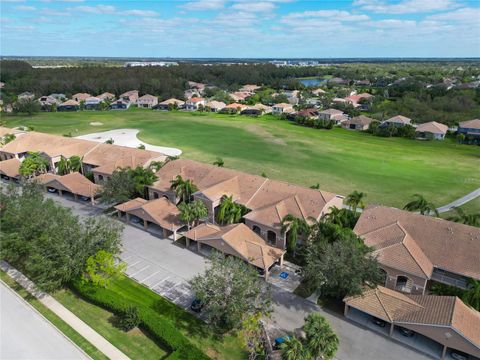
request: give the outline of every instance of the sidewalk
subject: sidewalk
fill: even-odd
[[[6,261],[1,261],[0,268],[4,271],[18,283],[43,303],[48,308],[58,316],[75,330],[99,350],[109,358],[113,360],[129,360],[128,357],[90,327],[51,296],[38,290],[32,282],[20,272],[13,268]]]

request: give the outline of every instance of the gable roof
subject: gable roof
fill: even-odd
[[[320,114],[324,114],[337,115],[343,114],[343,111],[331,108],[329,109],[327,109],[320,112]]]
[[[227,105],[223,102],[217,101],[214,100],[209,102],[204,106],[216,109],[221,109],[225,107]]]
[[[172,98],[165,100],[160,103],[162,105],[168,105],[172,104],[183,105],[185,102],[181,100],[175,98]]]
[[[17,158],[11,158],[11,159],[0,161],[0,174],[2,174],[6,176],[16,178],[20,176],[19,170],[21,163]]]
[[[287,103],[277,103],[279,104],[275,104],[274,103],[273,108],[281,108],[283,109],[288,108],[292,108],[292,105]]]
[[[102,100],[109,99],[114,99],[115,97],[115,95],[111,93],[107,92],[105,92],[101,94],[96,97],[100,99]]]
[[[44,185],[57,188],[68,191],[74,194],[89,197],[94,196],[97,191],[101,188],[101,186],[92,182],[84,176],[78,172],[74,172],[63,176],[51,174],[53,175],[49,178],[51,179],[46,178],[42,181]]]
[[[59,106],[79,106],[79,102],[76,101],[72,99],[68,100],[60,104]]]
[[[158,100],[157,97],[149,94],[146,94],[138,98],[138,101],[143,101]]]
[[[424,123],[417,126],[416,131],[417,132],[426,132],[436,134],[441,134],[443,135],[447,133],[448,127],[449,126],[433,121],[430,122]]]
[[[480,279],[480,261],[477,260],[480,253],[480,228],[474,227],[437,218],[418,214],[385,206],[369,206],[362,213],[354,229],[357,235],[363,238],[366,244],[373,247],[380,252],[388,247],[401,241],[405,247],[404,239],[407,233],[413,241],[407,240],[408,252],[395,252],[391,249],[384,254],[390,259],[399,256],[393,261],[400,266],[407,266],[407,256],[413,256],[418,266],[423,267],[422,271],[430,267],[421,254],[426,257],[433,266],[460,275]],[[421,252],[413,248],[417,245]],[[416,271],[413,266],[411,271]]]
[[[409,124],[411,123],[411,119],[401,115],[397,115],[395,116],[390,118],[385,121],[387,122],[404,124]]]
[[[459,127],[464,128],[476,129],[480,129],[480,119],[475,119],[471,120],[465,121],[459,123]]]
[[[374,121],[374,120],[366,116],[362,115],[351,118],[343,123],[346,124],[352,124],[364,126],[368,125],[372,122]]]
[[[88,98],[89,97],[91,97],[91,95],[87,93],[77,93],[73,95],[72,94],[72,99],[75,99],[76,98],[80,100],[84,100]]]
[[[210,224],[202,224],[188,231],[184,236],[190,239],[207,244],[217,249],[222,252],[236,256],[261,269],[267,269],[277,261],[285,252],[284,251],[269,245],[263,239],[244,224],[234,224],[222,227]]]

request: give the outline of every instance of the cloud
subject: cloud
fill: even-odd
[[[352,14],[346,11],[334,10],[321,10],[317,11],[308,11],[297,13],[291,13],[283,17],[283,19],[294,19],[317,18],[325,18],[329,20],[340,21],[362,21],[369,20],[369,16],[362,14]]]
[[[53,16],[58,16],[62,17],[64,16],[68,16],[72,15],[67,11],[63,11],[49,8],[44,8],[40,10],[40,14],[44,15]]]
[[[135,10],[128,10],[123,12],[122,14],[135,16],[144,17],[154,17],[159,16],[159,13],[155,12],[157,11],[149,10],[139,10],[133,9]]]
[[[196,1],[191,1],[179,6],[179,7],[192,11],[199,11],[216,10],[224,8],[225,4],[225,0],[200,0]]]
[[[352,5],[360,7],[363,10],[370,11],[375,13],[392,14],[402,14],[425,13],[448,10],[458,7],[458,4],[453,0],[403,0],[398,3],[393,4],[382,0],[355,0]]]
[[[241,2],[233,5],[232,8],[233,9],[248,12],[268,12],[272,11],[277,7],[271,2],[265,1],[263,2]]]
[[[36,10],[36,8],[32,6],[24,5],[18,5],[20,6],[16,6],[15,9],[21,11],[32,11]]]
[[[95,6],[79,6],[72,8],[72,10],[86,13],[97,14],[111,14],[115,13],[116,9],[114,6],[108,5],[97,5]]]
[[[443,13],[431,15],[426,17],[425,20],[445,21],[466,22],[470,22],[479,23],[480,15],[480,8],[463,8],[450,12]]]
[[[392,28],[405,29],[417,26],[416,25],[416,21],[411,20],[389,19],[384,19],[377,21],[369,22],[368,25],[379,28],[385,28],[390,29]]]

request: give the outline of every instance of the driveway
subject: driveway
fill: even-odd
[[[134,226],[126,225],[122,236],[123,252],[121,257],[127,264],[127,275],[183,307],[187,309],[193,296],[188,285],[188,280],[205,269],[205,258],[193,252],[175,244],[170,240],[160,238]],[[272,286],[272,290],[274,310],[272,318],[267,325],[267,329],[272,337],[279,336],[302,326],[304,317],[312,311],[318,311],[329,320],[340,339],[340,348],[335,359],[342,360],[365,360],[378,359],[401,360],[425,360],[430,358],[402,345],[394,340],[358,325],[340,315],[329,312],[308,301],[293,294],[285,287]],[[55,195],[48,195],[70,208],[78,215],[85,216],[98,214],[99,210],[90,206],[63,199]]]
[[[34,360],[39,359],[64,360],[89,359],[89,357],[78,348],[56,328],[27,303],[3,283],[0,283],[1,315],[0,337],[1,341],[0,350],[0,358],[10,360],[17,359]]]

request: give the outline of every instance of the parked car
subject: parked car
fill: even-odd
[[[46,190],[50,193],[56,193],[57,191],[58,190],[54,188],[50,188],[50,187]]]
[[[386,322],[385,321],[375,317],[374,316],[372,320],[374,324],[378,326],[383,328],[384,327],[386,326]]]
[[[83,201],[88,201],[91,199],[89,197],[85,196],[80,196],[80,200]]]
[[[190,309],[195,312],[199,313],[201,312],[204,305],[202,300],[198,299],[195,299],[191,304]]]
[[[131,216],[130,221],[133,223],[138,224],[142,221],[141,220],[139,217],[135,216]]]
[[[455,350],[451,350],[450,355],[453,359],[458,360],[467,360],[469,359],[469,355],[459,351]]]
[[[403,328],[404,327],[399,327],[399,331],[403,336],[408,337],[413,337],[415,334],[415,332],[409,329]]]

